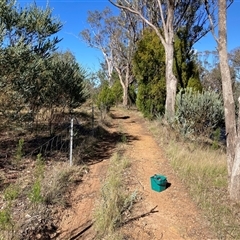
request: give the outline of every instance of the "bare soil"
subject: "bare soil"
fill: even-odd
[[[191,199],[187,189],[181,182],[172,169],[164,155],[164,153],[157,142],[148,130],[144,119],[135,111],[129,111],[121,109],[115,109],[111,111],[112,116],[111,125],[108,129],[109,132],[116,133],[122,132],[126,138],[123,156],[131,160],[131,168],[128,177],[128,184],[126,187],[130,192],[137,191],[139,200],[135,205],[129,219],[120,230],[124,233],[125,239],[148,240],[154,240],[166,239],[164,240],[199,239],[203,240],[210,239],[216,239],[213,232],[209,229],[207,220]],[[71,207],[62,212],[62,217],[58,231],[58,240],[72,239],[94,239],[95,235],[93,226],[93,218],[92,214],[102,183],[105,177],[108,165],[108,161],[116,149],[111,148],[105,158],[89,166],[89,172],[83,176],[83,180],[74,190],[70,196]],[[161,192],[151,190],[150,177],[155,174],[161,174],[166,176],[169,184],[167,189]]]

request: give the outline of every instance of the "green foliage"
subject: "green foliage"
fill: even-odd
[[[137,50],[133,59],[133,71],[138,83],[137,94],[137,99],[136,101],[138,109],[143,113],[145,117],[152,118],[159,114],[163,114],[165,109],[166,90],[165,67],[165,53],[164,48],[155,32],[147,28],[143,33],[143,37],[137,42]],[[202,91],[201,82],[200,84],[199,75],[194,54],[189,43],[184,29],[183,29],[175,36],[174,51],[174,68],[173,70],[178,80],[178,88],[185,88],[189,86],[196,90]]]
[[[5,189],[3,194],[5,202],[6,201],[12,201],[16,199],[18,197],[20,190],[19,186],[15,184],[15,185],[12,184],[10,185]]]
[[[43,199],[41,192],[41,183],[40,179],[37,179],[34,183],[29,194],[29,198],[32,203],[35,204],[40,203],[44,200]]]
[[[197,91],[201,91],[202,90],[197,63],[196,55],[193,52],[191,43],[188,38],[189,34],[187,27],[179,29],[175,37],[174,46],[174,70],[173,68],[174,73],[178,80],[178,89],[189,87]]]
[[[43,159],[41,154],[38,154],[37,157],[35,165],[35,177],[38,178],[43,178],[45,165],[44,160],[45,159]]]
[[[15,159],[16,157],[16,163],[18,164],[22,158],[22,157],[24,153],[23,154],[24,139],[20,139],[18,143],[16,154]]]
[[[213,132],[213,139],[212,148],[214,149],[218,149],[219,147],[219,143],[221,139],[220,140],[221,134],[221,130],[222,129],[218,128]]]
[[[35,165],[35,169],[34,176],[36,180],[34,182],[32,186],[30,191],[29,196],[30,201],[34,204],[41,203],[43,200],[42,191],[41,191],[43,176],[44,178],[44,168],[45,166],[44,161],[40,153],[39,155],[38,153]]]
[[[224,116],[223,103],[222,99],[220,95],[212,91],[203,91],[202,93],[194,91],[190,88],[183,89],[177,94],[176,101],[176,111],[175,116],[177,127],[182,134],[185,135],[191,133],[197,134],[201,134],[209,137],[211,133],[218,128],[222,128],[224,125]]]
[[[123,91],[121,84],[118,78],[114,81],[114,82],[111,88],[112,93],[114,97],[114,104],[118,104],[122,101]]]
[[[5,209],[0,209],[0,230],[4,231],[7,230],[12,227],[12,221],[11,212],[10,208],[3,208]],[[1,238],[1,234],[0,236]]]
[[[30,114],[33,122],[35,115],[43,105],[45,96],[46,87],[49,80],[49,64],[51,55],[56,49],[56,45],[61,41],[56,37],[51,36],[57,33],[62,27],[60,21],[52,16],[52,10],[48,7],[42,9],[33,4],[23,8],[17,7],[14,1],[1,1],[1,22],[0,41],[0,92],[1,96],[0,101],[0,112],[11,120],[22,120],[22,117],[25,113]]]
[[[136,104],[139,110],[147,117],[151,118],[156,114],[160,112],[164,113],[164,108],[166,95],[165,72],[165,56],[164,49],[160,42],[160,41],[154,31],[149,30],[145,30],[143,37],[137,44],[137,50],[134,56],[133,61],[133,71],[138,83]]]
[[[112,89],[107,81],[105,81],[100,88],[100,91],[97,98],[97,105],[99,109],[103,110],[108,112],[110,109],[115,103],[115,96]]]
[[[63,53],[57,53],[53,54],[51,64],[50,71],[51,69],[50,80],[45,89],[45,98],[46,106],[50,108],[57,107],[63,107],[63,109],[66,105],[70,113],[75,108],[81,106],[81,104],[85,102],[89,94],[88,94],[86,90],[85,85],[87,78],[87,73],[85,69],[78,64],[75,58],[72,53],[67,51]]]
[[[196,91],[202,91],[202,86],[199,80],[200,79],[198,79],[191,77],[190,77],[188,81],[187,88],[191,88],[195,90]]]

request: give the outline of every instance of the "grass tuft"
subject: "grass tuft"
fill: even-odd
[[[122,224],[124,221],[124,213],[132,208],[134,202],[136,198],[136,193],[129,194],[124,188],[123,173],[126,168],[130,166],[129,161],[121,158],[119,154],[115,154],[110,160],[110,164],[108,170],[107,176],[101,189],[101,195],[94,212],[94,216],[95,222],[94,226],[97,233],[97,237],[100,239],[124,239],[121,235],[117,230]]]

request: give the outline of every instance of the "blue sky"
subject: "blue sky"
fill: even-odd
[[[102,62],[103,57],[100,51],[95,49],[89,48],[86,43],[82,41],[79,37],[79,32],[84,29],[88,28],[87,22],[88,11],[101,10],[108,6],[113,8],[113,6],[106,0],[48,0],[50,7],[53,8],[53,15],[59,18],[64,24],[62,29],[57,35],[63,39],[59,44],[59,50],[70,50],[76,57],[79,63],[85,68],[91,71],[96,71],[99,67],[101,60]],[[229,8],[228,13],[228,20],[227,24],[228,36],[228,49],[231,50],[239,46],[240,46],[240,0],[235,0],[231,7]],[[210,33],[203,38],[195,45],[195,49],[199,51],[212,50],[216,50],[216,44],[211,34]],[[36,4],[40,6],[46,6],[47,0],[35,0]],[[31,0],[18,0],[17,2],[22,5],[28,4],[32,2]]]

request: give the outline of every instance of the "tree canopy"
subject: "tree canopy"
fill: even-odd
[[[57,52],[57,45],[61,40],[55,35],[62,29],[62,23],[56,18],[52,16],[52,9],[48,6],[44,9],[39,7],[34,3],[23,8],[16,5],[14,0],[9,1],[0,1],[0,70],[0,91],[1,95],[0,102],[0,112],[4,115],[12,120],[20,120],[24,116],[23,112],[31,117],[33,122],[36,115],[42,107],[50,108],[58,106],[67,107],[70,112],[76,107],[82,104],[86,99],[86,95],[84,82],[87,77],[87,73],[76,61],[73,55],[69,52],[63,53]]]

